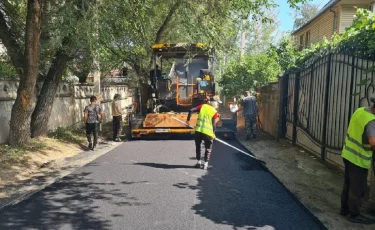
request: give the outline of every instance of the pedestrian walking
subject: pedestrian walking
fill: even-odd
[[[114,97],[114,101],[112,103],[112,110],[113,122],[112,120],[113,126],[113,141],[119,142],[120,141],[120,136],[122,120],[123,112],[124,109],[121,108],[121,96],[120,94],[116,94]]]
[[[246,138],[248,140],[251,138],[256,139],[256,127],[255,125],[258,112],[257,101],[255,96],[251,95],[250,91],[246,91],[244,94],[244,98],[242,100],[240,108],[234,111],[234,113],[236,113],[242,110],[243,112],[243,116],[245,120]]]
[[[101,108],[97,103],[97,97],[95,96],[91,96],[90,99],[90,105],[86,106],[84,110],[84,121],[86,128],[86,134],[88,142],[88,148],[92,150],[96,148],[98,141],[98,134],[99,124],[103,121],[104,117],[104,114]],[[93,141],[92,143],[91,135],[93,135]]]
[[[216,138],[215,133],[216,128],[216,124],[219,120],[219,115],[217,110],[209,103],[214,101],[214,99],[207,98],[204,103],[190,110],[186,122],[188,126],[190,119],[192,113],[197,112],[199,113],[198,118],[195,129],[195,136],[196,156],[197,162],[196,167],[201,168],[208,169],[208,164],[212,150],[213,141]],[[201,156],[201,144],[203,140],[205,148],[204,160],[204,164],[202,161]],[[215,99],[220,103],[222,102],[219,99]]]
[[[363,107],[356,110],[351,117],[344,146],[342,152],[342,156],[345,167],[345,178],[341,198],[341,209],[340,214],[347,217],[350,222],[365,224],[371,224],[375,223],[374,220],[361,214],[361,207],[367,188],[368,169],[375,166],[371,162],[374,156],[375,144],[375,98],[371,98],[372,106],[368,108]]]

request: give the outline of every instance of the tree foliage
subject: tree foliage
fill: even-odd
[[[234,96],[242,94],[245,90],[255,90],[259,87],[271,81],[276,80],[281,71],[279,64],[277,62],[275,57],[271,57],[266,53],[260,53],[258,54],[245,56],[240,62],[233,60],[229,63],[221,79],[220,84],[223,87],[221,92],[228,96]]]
[[[301,6],[301,7],[296,10],[295,15],[294,26],[293,26],[295,30],[303,26],[304,25],[318,13],[319,9],[318,5],[312,3],[308,3]]]
[[[43,81],[43,86],[35,103],[29,105],[32,112],[33,104],[37,105],[32,114],[31,132],[22,129],[26,136],[30,133],[35,136],[45,133],[58,85],[67,67],[74,73],[79,75],[80,81],[84,82],[88,72],[93,70],[92,60],[95,56],[100,64],[100,69],[104,73],[116,68],[120,68],[125,64],[132,67],[136,71],[137,75],[142,77],[146,76],[150,67],[150,47],[153,43],[176,42],[202,42],[212,44],[219,55],[218,59],[222,63],[227,53],[236,50],[237,35],[241,25],[241,21],[247,18],[264,22],[270,20],[265,13],[266,9],[274,6],[274,0],[243,0],[227,1],[205,0],[198,4],[194,1],[186,0],[144,0],[140,1],[122,0],[104,0],[86,1],[68,0],[64,1],[54,0],[42,1],[41,8],[40,60],[38,64],[38,78]],[[11,63],[21,81],[30,77],[27,73],[26,63],[30,63],[29,57],[24,51],[30,48],[26,41],[26,29],[29,22],[28,16],[27,0],[5,0],[0,2],[0,37],[4,43]],[[22,122],[15,116],[19,111],[19,107],[14,107],[12,114],[12,123]],[[292,7],[305,0],[289,0]],[[31,84],[29,90],[35,92],[35,85]],[[27,138],[22,138],[19,143],[27,142]],[[12,127],[14,132],[20,132],[17,127]],[[22,96],[18,91],[18,98]]]
[[[110,4],[102,3],[99,11],[101,15],[98,44],[100,47],[100,52],[101,64],[106,63],[111,63],[114,65],[124,62],[128,63],[140,74],[147,74],[150,67],[151,45],[154,43],[163,43],[167,42],[172,43],[189,42],[193,43],[202,42],[209,43],[219,51],[228,51],[232,49],[236,46],[237,37],[241,19],[248,17],[251,12],[253,17],[260,20],[264,17],[264,8],[272,7],[272,1],[268,0],[264,0],[255,2],[250,0],[224,1],[207,0],[197,5],[194,1],[183,0],[147,1],[139,2],[114,0]]]

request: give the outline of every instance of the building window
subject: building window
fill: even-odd
[[[305,47],[309,47],[310,43],[310,31],[308,31],[306,32],[305,43]]]
[[[369,11],[374,12],[374,5],[375,3],[371,3],[373,4],[369,4],[368,9]]]
[[[304,34],[300,35],[300,47],[303,48],[304,46],[304,35],[302,35]]]

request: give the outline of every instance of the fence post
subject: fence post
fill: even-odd
[[[327,124],[328,114],[329,94],[330,85],[331,73],[331,65],[332,53],[330,53],[328,57],[327,66],[326,85],[325,89],[324,106],[323,122],[322,139],[321,158],[324,162],[326,158],[325,154],[326,150],[327,134]]]
[[[284,75],[279,77],[279,85],[280,89],[279,102],[279,115],[278,130],[277,141],[279,141],[280,137],[283,138],[285,138],[286,130],[286,111],[288,95],[288,83],[289,75],[287,74]]]
[[[301,73],[300,71],[296,73],[295,80],[294,98],[293,117],[293,131],[292,142],[295,146],[296,143],[297,137],[297,132],[298,114],[298,107],[299,103],[298,102],[299,97],[300,81],[300,77]]]
[[[356,58],[354,54],[352,57],[352,60],[351,78],[350,85],[350,89],[349,106],[349,111],[348,109],[349,118],[352,114],[352,110],[353,96],[353,89],[355,78],[354,80],[355,72],[355,66]],[[351,119],[348,119],[348,124],[346,124],[348,127],[350,120]]]

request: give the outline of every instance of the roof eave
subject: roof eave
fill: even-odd
[[[309,25],[316,19],[329,10],[339,2],[342,0],[331,0],[331,2],[327,3],[327,4],[322,10],[306,23],[302,26],[296,30],[291,33],[294,35],[302,30]]]

